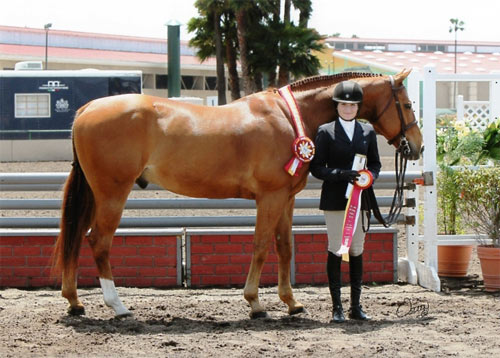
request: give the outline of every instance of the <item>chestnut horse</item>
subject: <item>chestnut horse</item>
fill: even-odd
[[[292,255],[291,230],[295,195],[305,187],[308,175],[308,164],[298,170],[298,176],[291,176],[283,168],[292,156],[291,148],[296,135],[287,104],[276,90],[268,90],[250,95],[221,107],[207,107],[144,95],[131,94],[102,98],[90,102],[78,110],[73,127],[74,163],[65,186],[60,231],[55,250],[55,267],[62,272],[62,294],[69,302],[69,314],[84,314],[84,307],[78,298],[76,279],[79,251],[84,235],[91,229],[88,239],[98,270],[105,303],[114,309],[116,316],[131,315],[118,298],[113,279],[109,258],[113,235],[119,224],[127,198],[135,182],[143,186],[149,182],[158,184],[167,190],[187,196],[209,198],[238,198],[255,199],[257,208],[253,255],[244,289],[244,296],[250,305],[252,318],[266,315],[265,308],[259,303],[258,290],[261,271],[274,237],[279,260],[278,294],[281,300],[288,305],[289,314],[302,313],[304,306],[294,299],[290,282],[290,263]],[[351,78],[363,87],[364,99],[359,117],[368,119],[377,131],[398,147],[404,142],[406,158],[417,159],[420,154],[422,139],[403,81],[410,71],[403,71],[393,77],[358,73],[311,77],[289,85],[301,113],[306,135],[314,140],[318,126],[333,120],[335,111],[331,98],[335,84]]]

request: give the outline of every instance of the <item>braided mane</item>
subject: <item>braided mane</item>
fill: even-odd
[[[300,80],[290,84],[290,88],[294,91],[304,91],[321,87],[327,87],[340,82],[351,79],[356,78],[382,77],[382,74],[374,74],[362,72],[346,72],[333,75],[322,75],[310,77]]]

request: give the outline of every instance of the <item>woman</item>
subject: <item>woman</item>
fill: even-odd
[[[320,209],[324,211],[328,235],[328,251],[327,272],[329,285],[333,306],[333,322],[340,323],[345,321],[341,300],[341,265],[342,257],[335,254],[340,248],[342,236],[344,215],[347,203],[345,196],[347,186],[349,182],[354,182],[359,175],[356,171],[352,170],[352,164],[356,154],[361,154],[367,157],[366,165],[376,179],[380,171],[381,165],[378,152],[376,133],[371,125],[362,123],[356,120],[363,98],[363,91],[358,83],[351,81],[345,81],[338,84],[334,90],[333,101],[338,115],[338,119],[320,126],[315,140],[316,152],[314,159],[310,162],[310,171],[316,177],[324,181],[322,187],[320,203]],[[349,253],[349,262],[351,293],[351,303],[349,318],[359,320],[370,320],[362,309],[360,302],[363,267],[363,261],[362,257],[365,234],[362,229],[361,219],[354,232]]]

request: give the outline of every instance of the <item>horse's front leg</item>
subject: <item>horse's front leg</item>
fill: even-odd
[[[267,315],[264,307],[260,304],[258,296],[258,290],[262,269],[268,254],[269,250],[276,228],[279,219],[284,206],[286,205],[287,193],[279,191],[260,195],[256,198],[257,212],[254,240],[254,250],[244,290],[244,296],[251,308],[250,317],[255,318],[266,317]]]
[[[278,293],[281,300],[288,305],[288,311],[290,315],[298,314],[304,311],[304,305],[294,299],[290,281],[292,252],[293,247],[292,242],[292,227],[293,213],[295,198],[291,197],[288,202],[282,213],[276,229],[276,249],[279,261],[279,270]]]

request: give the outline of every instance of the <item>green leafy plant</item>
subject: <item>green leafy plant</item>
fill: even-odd
[[[466,225],[471,228],[478,234],[485,234],[492,240],[494,246],[500,247],[500,166],[494,166],[492,167],[482,167],[475,169],[468,168],[456,171],[456,177],[460,195],[459,206],[460,213],[464,216]]]

